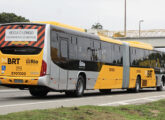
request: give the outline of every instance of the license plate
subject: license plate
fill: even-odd
[[[23,80],[17,79],[16,80],[15,78],[14,83],[23,83]]]

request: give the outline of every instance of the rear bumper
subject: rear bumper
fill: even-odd
[[[36,85],[47,86],[48,86],[50,77],[49,75],[44,75],[46,76],[38,77],[38,84]]]
[[[28,86],[34,85],[38,85],[47,86],[48,85],[48,81],[49,75],[45,75],[47,76],[39,77],[14,77],[4,76],[0,76],[0,84],[5,85],[30,85]]]

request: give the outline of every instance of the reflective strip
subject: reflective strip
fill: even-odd
[[[37,41],[36,42],[34,41],[29,42],[29,44],[17,44],[17,46],[31,46],[36,47],[43,48],[44,44],[45,32],[45,26],[29,25],[23,25],[22,24],[23,28],[19,25],[10,25],[8,26],[1,26],[0,29],[0,47],[11,46],[13,45],[13,41],[5,41],[5,33],[6,29],[38,29]]]

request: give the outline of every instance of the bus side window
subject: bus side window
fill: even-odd
[[[115,43],[114,48],[115,46],[114,53],[115,53],[114,57],[115,55],[114,60],[115,58],[114,62],[115,60],[114,64],[121,65],[122,65],[122,57],[121,46],[120,45],[116,45]]]
[[[114,57],[114,64],[119,64],[119,56],[120,58],[119,51],[119,45],[115,45],[117,44],[113,45],[114,46],[114,50],[113,48],[115,54]]]
[[[120,65],[124,64],[123,63],[123,46],[120,45],[119,50],[120,57],[119,60],[120,58],[119,62],[120,60]]]
[[[114,64],[118,63],[117,62],[116,59],[117,61],[116,57],[117,57],[116,49],[116,45],[114,44],[113,43],[111,48],[112,54],[111,52],[112,56],[111,54],[112,62]]]
[[[60,61],[60,56],[59,43],[57,35],[58,34],[54,31],[52,31],[51,34],[51,58],[54,63]]]
[[[91,52],[90,51],[92,50],[91,46],[90,42],[91,44],[91,40],[87,39],[88,38],[83,38],[79,37],[78,40],[78,59],[83,60],[87,60],[85,61],[91,60]]]
[[[112,63],[112,58],[113,60],[112,55],[112,44],[104,42],[101,43],[102,53],[102,62],[107,63]]]
[[[136,57],[137,59],[136,52],[136,48],[130,48],[131,53],[130,51],[131,54],[130,57],[131,55],[131,66],[136,66],[136,61],[137,63]]]
[[[61,42],[61,57],[64,58],[68,58],[68,47],[67,40],[61,39],[60,38]]]
[[[72,59],[77,59],[77,38],[73,36],[72,37],[70,42],[69,40],[69,58]]]
[[[137,53],[136,48],[132,48],[133,50],[133,66],[137,66],[137,61],[138,55],[135,53]]]
[[[96,41],[94,41],[94,46],[93,57],[94,61],[100,61],[101,59],[101,47],[100,42]]]
[[[156,67],[160,68],[158,67],[160,67],[160,62],[161,56],[160,52],[157,51],[156,56]]]

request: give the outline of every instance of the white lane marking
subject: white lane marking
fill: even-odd
[[[127,100],[120,101],[109,103],[97,105],[100,106],[108,106],[116,104],[120,104],[125,105],[129,104],[129,102],[132,102],[142,100],[155,101],[155,98],[159,98],[162,99],[160,98],[165,98],[165,95],[161,95],[159,96],[155,96],[142,98]],[[157,99],[157,100],[158,100],[159,99]]]
[[[40,102],[30,103],[18,104],[6,105],[0,106],[0,108],[9,107],[21,106],[32,105],[38,104],[49,103],[58,102],[62,102],[60,101],[46,101],[44,102]],[[66,102],[71,101],[73,100],[63,100],[63,102]]]
[[[0,106],[0,108],[9,107],[22,106],[31,105],[42,104],[47,103],[51,103],[66,102],[74,101],[83,100],[88,100],[92,99],[92,100],[95,98],[91,97],[90,99],[88,98],[81,98],[77,99],[77,98],[66,100],[57,100],[59,101],[55,100],[40,102],[26,103],[20,104],[16,104],[4,105]],[[101,104],[98,106],[103,106],[117,104],[124,104],[122,105],[130,104],[127,102],[133,102],[134,101],[146,99],[150,99],[151,102],[151,99],[162,97],[163,97],[164,99],[165,95],[159,95],[161,96],[156,96],[143,98],[135,99],[127,100],[115,102],[105,104]],[[114,96],[106,96],[106,98],[109,98]],[[102,96],[101,97],[99,96],[95,97],[97,98],[101,98]],[[125,96],[123,95],[118,95],[121,96]],[[15,91],[19,91],[21,90],[17,90]],[[9,89],[8,91],[10,91]],[[11,91],[13,91],[12,89]],[[105,99],[105,96],[104,97]]]
[[[23,90],[16,89],[13,89],[9,90],[0,90],[0,94],[2,92],[12,92],[23,91]]]
[[[118,104],[123,105],[128,105],[128,103],[122,102],[118,102]]]
[[[147,98],[146,99],[146,100],[150,101],[154,101],[152,102],[159,100],[159,99]],[[160,97],[160,99],[161,99],[161,98]]]
[[[4,105],[0,106],[0,108],[9,107],[23,106],[30,105],[42,104],[49,103],[53,103],[66,102],[76,101],[85,100],[91,100],[89,99],[93,100],[95,98],[91,97],[93,98],[81,98],[77,99],[77,98],[66,100],[57,100],[59,101],[55,100],[48,101],[40,102],[26,103],[22,104],[18,104]],[[111,96],[107,96],[107,98],[113,97]],[[100,98],[99,96],[98,98]]]

